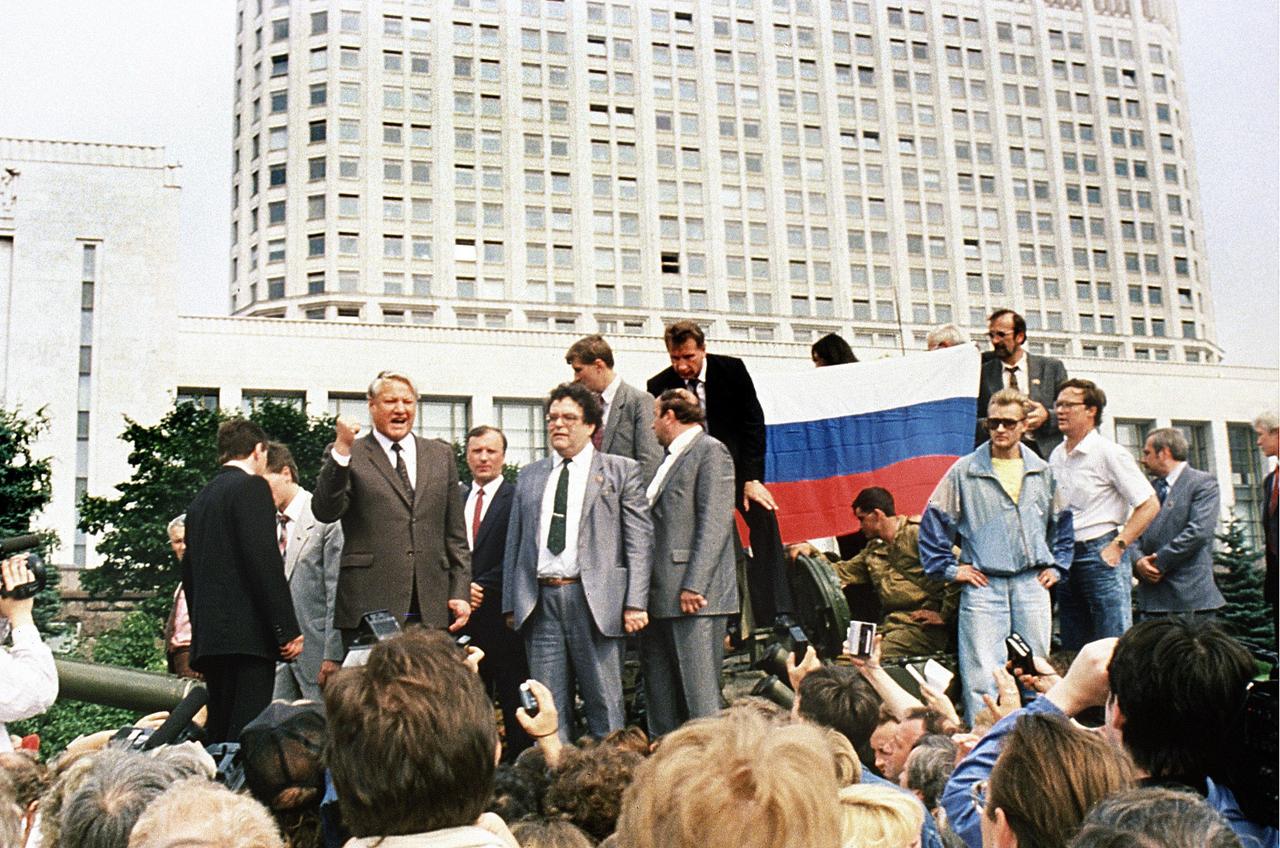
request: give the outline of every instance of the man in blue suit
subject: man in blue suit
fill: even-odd
[[[546,403],[548,433],[553,455],[524,467],[518,478],[507,534],[503,573],[502,608],[510,623],[524,638],[531,674],[549,688],[556,704],[564,706],[558,733],[565,742],[570,739],[574,685],[584,701],[588,732],[598,738],[623,726],[624,714],[621,680],[623,637],[646,627],[653,534],[641,466],[632,459],[596,452],[590,441],[602,418],[600,403],[590,389],[573,382],[553,388]]]
[[[1219,517],[1219,488],[1215,477],[1187,465],[1188,443],[1182,432],[1173,428],[1161,428],[1150,432],[1143,449],[1143,463],[1154,478],[1153,484],[1162,508],[1138,541],[1139,556],[1134,565],[1134,573],[1140,581],[1137,590],[1139,617],[1145,619],[1174,614],[1186,614],[1210,618],[1225,602],[1214,581],[1212,553],[1214,533]]]

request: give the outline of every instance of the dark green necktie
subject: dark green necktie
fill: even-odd
[[[553,511],[547,541],[547,548],[554,555],[559,555],[564,551],[566,540],[566,524],[569,476],[568,466],[572,459],[566,458],[562,464],[554,496]]]

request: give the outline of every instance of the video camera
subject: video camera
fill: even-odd
[[[0,540],[0,560],[13,554],[30,551],[27,556],[27,565],[32,573],[32,580],[15,587],[9,592],[0,583],[0,597],[21,600],[32,598],[47,586],[47,568],[42,557],[34,550],[42,544],[43,540],[36,534],[28,534]]]

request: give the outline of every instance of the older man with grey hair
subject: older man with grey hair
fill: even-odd
[[[964,333],[954,323],[946,323],[936,327],[929,332],[926,337],[927,350],[933,351],[963,344],[966,340]]]
[[[1280,588],[1280,578],[1277,566],[1279,521],[1278,510],[1280,503],[1280,470],[1273,466],[1264,481],[1262,488],[1262,505],[1265,542],[1265,555],[1266,573],[1264,587],[1265,598],[1271,606],[1273,619],[1276,613],[1277,597]],[[1280,452],[1280,420],[1274,410],[1267,410],[1257,416],[1252,423],[1257,436],[1257,443],[1266,463],[1270,464]]]
[[[117,750],[106,750],[94,755],[94,763],[79,785],[64,802],[59,815],[57,845],[81,848],[127,848],[132,830],[142,812],[161,794],[184,776],[175,765],[137,753]]]

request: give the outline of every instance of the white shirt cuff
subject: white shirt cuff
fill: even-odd
[[[341,467],[346,467],[349,465],[351,458],[351,454],[340,454],[335,450],[331,450],[330,455],[334,462]]]

